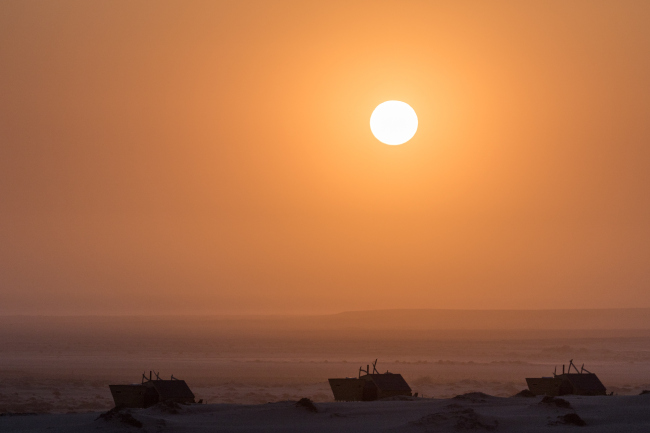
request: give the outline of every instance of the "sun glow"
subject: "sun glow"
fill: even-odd
[[[410,140],[416,133],[418,126],[418,119],[416,114],[412,107],[404,102],[392,100],[381,103],[377,106],[370,117],[370,127],[373,134],[380,142],[390,145],[400,145]]]

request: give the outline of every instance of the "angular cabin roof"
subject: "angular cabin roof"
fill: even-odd
[[[388,373],[383,374],[369,374],[365,376],[362,376],[362,378],[367,377],[371,379],[380,390],[386,391],[390,390],[395,391],[405,391],[410,393],[411,389],[407,383],[400,374]]]
[[[161,401],[171,399],[186,399],[193,400],[195,397],[184,380],[151,380],[145,384],[152,386],[158,393]]]
[[[585,391],[600,392],[605,393],[606,389],[605,387],[595,374],[591,373],[573,373],[569,374],[558,375],[558,377],[566,378],[574,387],[575,389],[579,389]]]

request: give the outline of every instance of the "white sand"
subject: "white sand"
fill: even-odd
[[[316,403],[319,413],[312,413],[290,401],[257,405],[218,404],[183,406],[177,414],[169,413],[159,407],[125,411],[144,424],[142,428],[137,428],[116,420],[96,419],[100,413],[0,416],[0,432],[74,432],[93,431],[116,432],[128,431],[165,432],[375,432],[380,431],[431,432],[484,431],[513,432],[545,432],[573,430],[595,432],[650,432],[650,394],[639,396],[589,397],[571,396],[563,397],[573,406],[573,410],[540,404],[541,398],[501,398],[497,397],[452,399],[415,399],[411,401],[394,401],[331,403]],[[556,424],[558,417],[575,412],[588,424],[584,427]]]

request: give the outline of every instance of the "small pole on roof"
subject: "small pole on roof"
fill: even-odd
[[[581,367],[580,373],[582,374],[584,370],[584,362]]]
[[[152,380],[152,371],[150,370],[149,380]]]
[[[563,373],[561,374],[565,374],[565,366],[563,363]]]

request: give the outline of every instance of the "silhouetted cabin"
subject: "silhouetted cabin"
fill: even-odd
[[[178,403],[195,403],[195,397],[184,380],[177,379],[171,376],[171,380],[166,380],[160,379],[158,375],[152,380],[151,371],[148,379],[143,373],[142,384],[118,385],[109,385],[116,407],[143,408],[149,407],[163,401],[170,401]]]
[[[557,374],[553,373],[553,377],[531,378],[526,378],[529,389],[533,394],[538,395],[558,396],[567,395],[578,395],[589,396],[606,395],[606,388],[594,373],[584,369],[584,364],[579,371],[571,360],[567,372],[565,373],[563,364],[563,374]],[[576,373],[571,373],[571,367],[575,369]]]
[[[359,378],[336,378],[328,379],[331,388],[336,401],[371,401],[384,398],[396,396],[412,396],[411,389],[407,383],[401,375],[388,372],[381,374],[377,372],[376,367],[377,360],[373,365],[373,373],[369,373],[369,364],[366,370],[359,369]],[[361,375],[362,371],[367,374]]]

